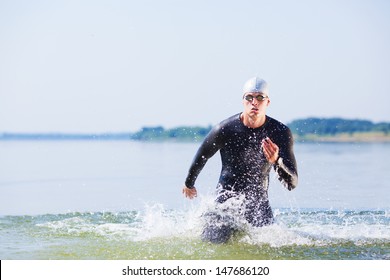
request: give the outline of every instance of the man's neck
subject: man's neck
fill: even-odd
[[[266,119],[266,115],[256,116],[252,116],[242,113],[241,115],[241,119],[244,125],[251,128],[256,128],[260,127],[265,123]]]

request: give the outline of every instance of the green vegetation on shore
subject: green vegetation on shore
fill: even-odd
[[[385,122],[375,123],[365,120],[356,120],[358,119],[351,120],[339,118],[307,118],[305,119],[295,120],[288,124],[289,127],[294,135],[295,140],[299,142],[306,142],[311,141],[316,142],[320,141],[321,142],[390,142],[390,123]]]
[[[165,129],[161,126],[156,127],[145,127],[140,130],[132,135],[132,139],[137,140],[144,140],[148,141],[153,140],[168,140],[189,141],[198,141],[203,139],[208,133],[211,129],[211,126],[207,127],[193,126],[185,126],[169,129]]]
[[[295,140],[299,142],[315,142],[319,141],[324,142],[390,142],[390,123],[375,123],[365,120],[350,120],[339,118],[307,118],[305,119],[295,120],[287,124],[294,135]],[[184,126],[168,129],[161,126],[155,127],[144,127],[140,130],[134,133],[113,133],[89,134],[34,133],[32,134],[22,133],[0,133],[0,140],[125,140],[148,141],[201,141],[207,134],[210,130],[211,126],[206,127],[194,126]]]

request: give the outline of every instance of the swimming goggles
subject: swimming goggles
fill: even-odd
[[[255,96],[251,95],[247,95],[243,98],[246,100],[250,102],[252,102],[254,98],[258,101],[262,101],[266,99],[267,98],[268,98],[267,96],[259,95]]]

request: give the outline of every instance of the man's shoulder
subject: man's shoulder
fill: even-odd
[[[238,122],[240,122],[240,114],[242,113],[238,113],[234,115],[229,117],[228,118],[224,120],[219,123],[220,126],[223,127],[227,125],[234,124]]]
[[[272,127],[277,129],[280,130],[290,131],[290,130],[287,125],[286,125],[280,121],[268,116],[267,114],[267,124]]]
[[[234,115],[227,118],[220,122],[222,124],[226,124],[234,122],[240,121],[240,117],[241,113],[237,113],[239,114],[234,114]]]
[[[238,113],[223,120],[219,123],[213,127],[213,132],[216,133],[225,133],[228,131],[236,129],[239,127],[240,127],[240,114],[242,113]]]

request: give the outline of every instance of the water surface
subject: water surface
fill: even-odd
[[[297,144],[295,148],[299,171],[299,184],[296,190],[289,192],[277,181],[275,173],[271,173],[270,198],[276,221],[272,226],[258,229],[249,227],[238,233],[228,244],[216,245],[202,242],[199,237],[201,230],[201,214],[213,199],[213,193],[220,171],[219,154],[215,155],[207,164],[197,182],[199,197],[193,201],[185,200],[180,193],[188,169],[199,143],[150,143],[115,141],[100,142],[44,141],[28,142],[0,142],[0,259],[390,259],[389,164],[384,160],[390,156],[390,144]]]

